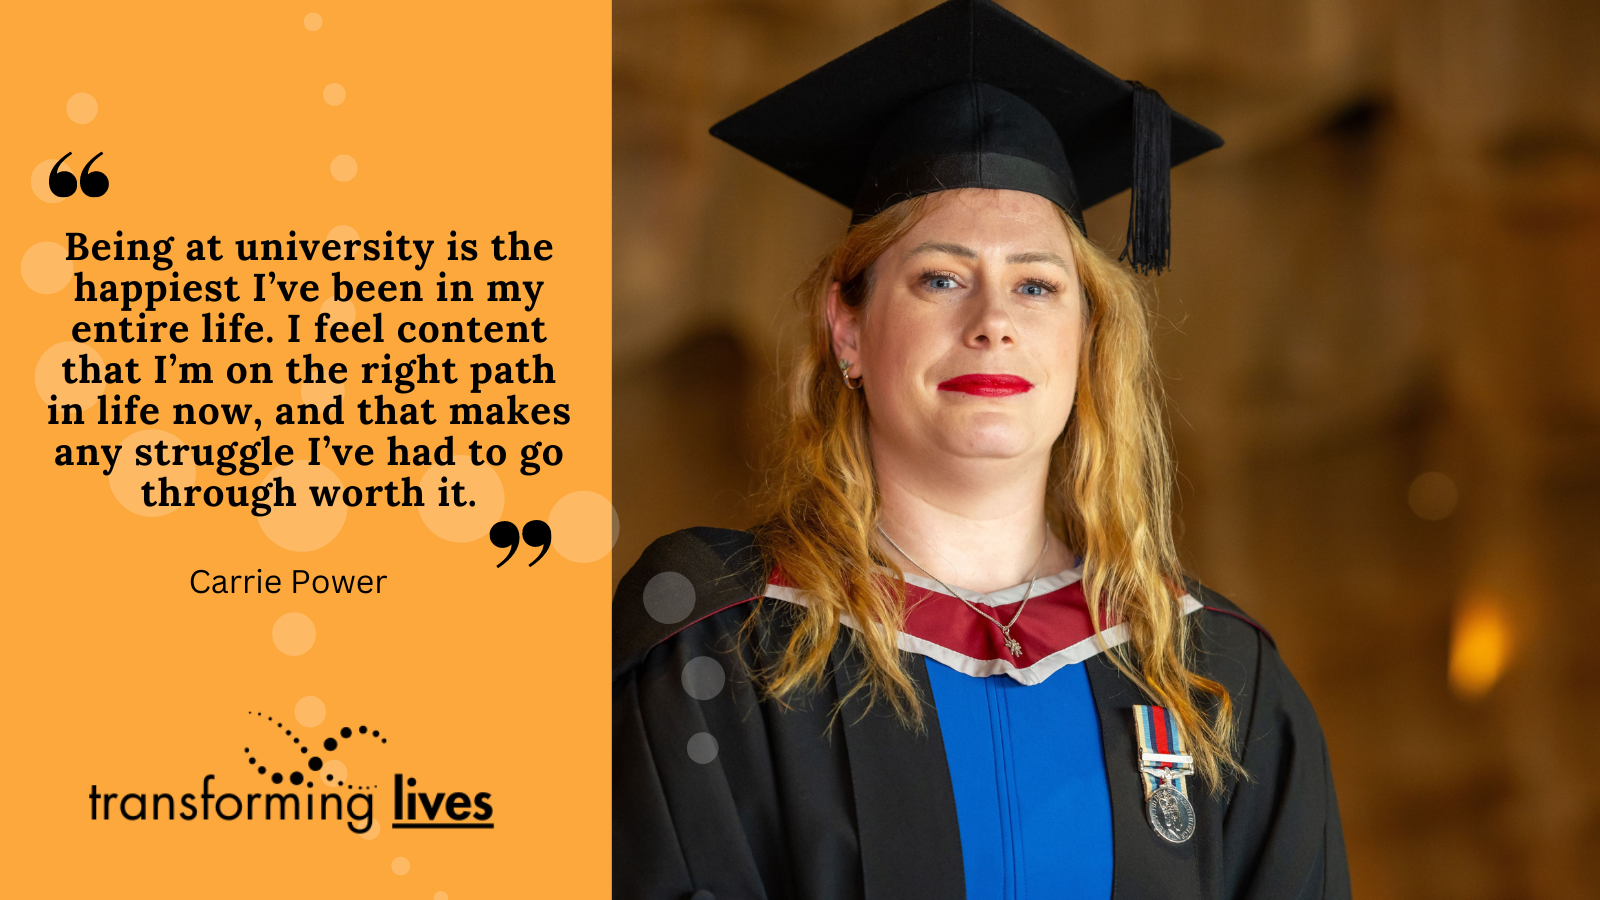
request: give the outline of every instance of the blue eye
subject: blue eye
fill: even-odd
[[[929,287],[936,290],[949,290],[958,287],[958,284],[953,277],[945,275],[934,275],[928,277],[926,282]]]
[[[1030,282],[1022,285],[1019,289],[1022,293],[1032,296],[1042,297],[1054,292],[1054,288],[1048,285],[1038,282]]]

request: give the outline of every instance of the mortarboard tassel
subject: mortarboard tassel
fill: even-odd
[[[1127,260],[1133,269],[1143,274],[1158,273],[1168,266],[1170,257],[1170,200],[1171,126],[1170,109],[1157,92],[1137,82],[1128,82],[1133,88],[1133,188],[1126,243],[1119,260]]]

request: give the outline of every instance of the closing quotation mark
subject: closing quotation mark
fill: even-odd
[[[540,548],[539,554],[528,565],[533,566],[547,553],[552,541],[552,535],[550,527],[545,521],[535,519],[523,525],[520,531],[520,542]],[[491,543],[497,548],[509,548],[507,555],[496,567],[500,567],[510,560],[519,547],[519,531],[515,523],[508,521],[494,523],[489,534]]]
[[[49,177],[49,185],[52,193],[59,198],[68,198],[80,188],[86,197],[99,197],[105,194],[109,187],[109,178],[103,172],[91,172],[90,168],[104,153],[97,153],[83,168],[77,178],[69,171],[59,171],[61,164],[72,155],[69,151],[52,168]]]

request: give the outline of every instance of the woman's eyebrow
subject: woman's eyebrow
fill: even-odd
[[[929,241],[921,244],[911,250],[905,258],[909,259],[923,253],[943,253],[965,259],[975,259],[979,256],[976,251],[964,245],[944,242]],[[1022,252],[1009,255],[1006,259],[1008,264],[1046,263],[1056,265],[1070,273],[1073,269],[1061,256],[1053,252],[1040,250]]]
[[[944,253],[967,259],[976,259],[978,255],[973,249],[959,244],[928,241],[921,244],[911,250],[907,255],[907,259],[923,253],[933,252]]]
[[[1046,263],[1057,265],[1068,272],[1072,271],[1070,265],[1058,254],[1048,251],[1030,251],[1009,255],[1006,261],[1011,264]]]

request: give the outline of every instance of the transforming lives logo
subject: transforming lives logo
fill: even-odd
[[[348,771],[343,763],[312,754],[314,738],[305,743],[281,722],[267,715],[265,722],[274,722],[307,771],[294,767],[286,777],[281,769],[271,769],[264,763],[269,754],[244,748],[255,775],[271,785],[255,792],[246,787],[215,793],[217,774],[204,775],[199,793],[101,791],[98,784],[90,785],[90,820],[159,821],[164,813],[167,821],[255,820],[343,822],[352,833],[365,834],[374,826],[376,784],[362,785],[346,782]],[[397,772],[393,776],[393,829],[493,829],[491,792],[406,790],[418,787],[418,779]],[[335,752],[343,741],[366,737],[380,746],[388,743],[378,730],[360,726],[356,730],[347,726],[319,742],[323,752]]]

